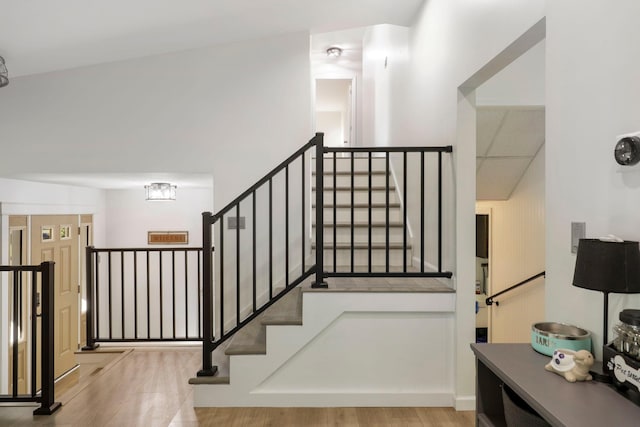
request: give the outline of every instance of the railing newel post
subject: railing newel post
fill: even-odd
[[[54,300],[54,261],[47,261],[40,264],[42,275],[42,282],[41,329],[41,392],[40,407],[34,411],[34,415],[50,415],[62,406],[59,402],[55,402],[54,387],[54,378],[55,374],[54,367],[54,336],[55,330],[53,313],[55,309]]]
[[[86,288],[85,292],[86,302],[86,342],[84,347],[82,347],[82,351],[89,351],[94,350],[100,346],[95,342],[94,329],[94,289],[94,265],[93,261],[95,248],[92,246],[87,246],[85,250],[86,276]]]
[[[212,243],[212,216],[211,212],[202,212],[203,241],[203,248],[202,252],[203,256],[202,269],[203,280],[202,317],[203,329],[202,340],[202,349],[203,353],[202,360],[202,368],[197,374],[198,377],[207,376],[213,376],[217,371],[217,366],[212,366],[213,337],[212,330],[213,306],[213,299],[212,256],[213,252]]]
[[[312,288],[328,288],[328,284],[324,280],[325,275],[324,270],[324,241],[323,237],[324,229],[324,167],[323,163],[324,159],[323,133],[316,133],[315,137],[316,155],[316,192],[315,196],[316,214],[316,261],[315,272],[316,276],[315,281],[311,284]]]

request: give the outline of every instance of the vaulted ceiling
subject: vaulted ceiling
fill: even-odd
[[[6,59],[10,77],[47,72],[164,53],[302,31],[314,34],[386,23],[410,26],[424,0],[266,0],[262,1],[250,0],[113,0],[98,2],[82,0],[32,0],[26,1],[0,0],[0,55]]]

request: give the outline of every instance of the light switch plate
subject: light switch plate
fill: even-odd
[[[228,229],[233,230],[237,229],[238,227],[241,229],[245,229],[245,219],[244,215],[239,217],[228,217]]]
[[[571,222],[571,252],[575,254],[578,250],[579,239],[582,239],[586,237],[586,222]]]

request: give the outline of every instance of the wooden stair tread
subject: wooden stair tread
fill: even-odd
[[[367,203],[354,203],[353,207],[356,209],[369,208],[370,205]],[[385,208],[387,204],[383,203],[372,203],[370,208],[374,209]],[[338,203],[335,207],[338,208],[351,208],[351,203]],[[400,203],[389,203],[389,208],[399,208],[401,207]],[[325,203],[324,206],[325,209],[332,208],[335,206],[332,204]],[[316,205],[314,202],[311,207],[315,209]]]
[[[299,288],[292,290],[280,300],[243,328],[234,335],[225,351],[225,355],[233,355],[266,354],[266,325],[302,325],[302,295]]]
[[[389,249],[404,249],[411,250],[412,246],[408,243],[406,247],[401,243],[389,243]],[[386,249],[386,243],[371,243],[371,249],[374,250]],[[339,243],[335,245],[336,249],[342,250],[351,248],[351,243]],[[353,245],[354,249],[368,249],[369,247],[367,243],[356,243]],[[324,243],[324,249],[333,249],[334,245],[330,243]],[[311,249],[314,250],[316,249],[316,244],[312,242]]]
[[[351,171],[336,171],[334,175],[341,176],[351,176]],[[372,170],[370,175],[387,175],[387,172],[383,170]],[[353,175],[364,176],[368,176],[370,171],[356,171],[353,171]],[[333,176],[334,173],[332,169],[328,170],[325,168],[323,176]],[[316,174],[315,169],[312,173],[314,177]],[[390,171],[389,174],[390,176]]]
[[[355,191],[369,191],[369,187],[373,191],[387,191],[387,186],[354,186],[353,189]],[[334,191],[351,191],[352,187],[350,186],[337,186]],[[333,191],[335,187],[331,186],[324,186],[323,189],[325,191]],[[388,188],[391,191],[395,191],[395,186],[391,185]],[[313,191],[317,190],[315,186],[311,188]]]
[[[366,222],[354,222],[353,226],[356,228],[368,228],[370,223]],[[386,228],[386,222],[372,222],[371,225],[372,228]],[[351,227],[351,222],[336,222],[335,227],[341,228],[344,227]],[[403,227],[403,222],[389,222],[389,227],[394,228]],[[333,223],[326,223],[325,221],[324,227],[334,227]],[[315,227],[316,225],[314,222],[311,227]]]

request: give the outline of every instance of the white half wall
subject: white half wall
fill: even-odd
[[[275,325],[267,327],[267,350],[265,355],[239,355],[230,357],[230,384],[194,385],[194,407],[208,406],[327,406],[331,407],[372,406],[453,406],[455,402],[452,359],[454,352],[454,322],[455,293],[382,293],[304,292],[303,297],[303,326]]]

